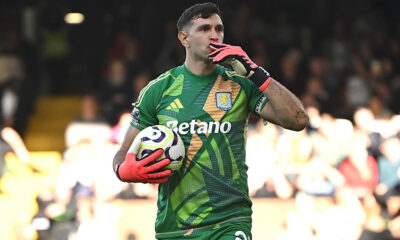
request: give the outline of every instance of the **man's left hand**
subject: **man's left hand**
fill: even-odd
[[[212,59],[213,63],[219,64],[220,63],[227,63],[232,66],[233,70],[240,75],[249,79],[262,91],[266,89],[271,79],[269,73],[265,70],[254,63],[248,56],[244,50],[240,47],[217,42],[211,42],[209,46],[215,50],[209,54],[209,58]]]
[[[222,43],[215,42],[211,42],[210,47],[215,50],[209,54],[209,58],[213,60],[214,63],[227,63],[231,65],[234,71],[243,76],[247,78],[254,74],[254,70],[259,67],[251,60],[243,49],[239,46],[234,46]]]

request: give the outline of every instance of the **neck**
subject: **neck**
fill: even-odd
[[[213,61],[196,60],[192,59],[194,58],[186,57],[184,64],[188,70],[197,75],[206,75],[211,73],[216,69],[217,65],[213,63],[211,62]]]

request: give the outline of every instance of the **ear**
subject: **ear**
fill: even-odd
[[[179,32],[178,33],[178,38],[183,46],[186,48],[188,48],[190,46],[187,37],[188,39],[188,36],[186,32],[181,31]]]

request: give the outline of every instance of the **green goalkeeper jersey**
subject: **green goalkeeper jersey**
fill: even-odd
[[[191,73],[185,66],[181,65],[166,72],[151,82],[143,89],[134,105],[131,124],[139,130],[149,126],[159,124],[168,126],[179,133],[185,145],[186,155],[181,169],[170,176],[167,182],[159,185],[158,206],[156,225],[156,235],[158,239],[175,237],[189,234],[195,231],[212,227],[231,221],[244,221],[251,222],[251,201],[248,196],[247,175],[247,167],[245,163],[245,148],[248,118],[250,113],[259,114],[268,100],[249,80],[222,66],[218,65],[213,73],[201,76]]]

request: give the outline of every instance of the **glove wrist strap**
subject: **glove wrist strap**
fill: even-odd
[[[254,72],[254,73],[249,79],[263,92],[268,86],[271,80],[270,74],[263,68],[262,67],[258,67]]]

